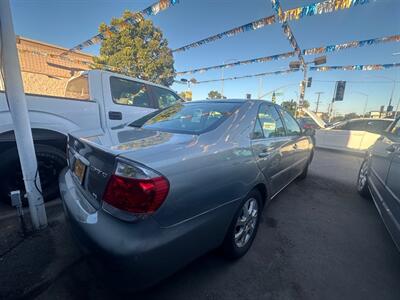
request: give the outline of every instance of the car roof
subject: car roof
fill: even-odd
[[[392,121],[390,122],[394,121],[394,119],[386,118],[354,118],[356,119],[351,119],[347,121]]]
[[[187,103],[265,103],[274,104],[270,101],[254,99],[206,99],[202,100],[195,100]]]

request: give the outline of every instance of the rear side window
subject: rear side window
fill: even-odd
[[[219,102],[207,103],[201,102],[197,103],[193,102],[191,103],[178,103],[163,110],[145,122],[141,127],[148,129],[177,133],[200,134],[214,129],[237,110],[241,104],[239,103],[231,103]]]
[[[272,105],[262,104],[260,107],[257,118],[257,121],[254,133],[254,138],[267,138],[285,136],[285,130],[281,119],[276,109]]]
[[[110,77],[110,85],[112,97],[114,103],[118,104],[134,106],[143,107],[153,108],[154,106],[147,90],[147,86],[142,83],[115,77]]]
[[[363,120],[357,120],[353,121],[349,121],[347,125],[347,130],[358,131],[365,131],[366,129],[366,125],[367,121]]]
[[[397,120],[397,121],[391,129],[391,133],[400,138],[400,119]]]
[[[287,134],[289,136],[294,136],[299,135],[301,134],[301,130],[298,124],[291,114],[284,110],[280,109],[282,116],[286,126]]]
[[[366,129],[364,129],[368,132],[380,134],[383,132],[390,126],[391,122],[392,121],[386,120],[368,120],[366,124]]]
[[[157,103],[160,109],[162,109],[182,101],[177,95],[170,91],[169,90],[153,86],[152,88],[156,99],[156,103]]]
[[[64,97],[69,98],[83,100],[89,100],[89,89],[88,76],[86,75],[83,75],[69,79],[66,85],[65,90]]]

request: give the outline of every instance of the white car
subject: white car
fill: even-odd
[[[346,151],[363,153],[371,146],[373,145],[380,136],[382,132],[388,128],[393,121],[393,119],[377,119],[364,118],[360,119],[355,119],[344,121],[329,127],[316,130],[315,137],[316,147],[323,148]]]

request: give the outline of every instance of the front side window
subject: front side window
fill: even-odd
[[[153,106],[150,98],[148,93],[146,85],[142,83],[115,77],[110,77],[110,85],[113,102],[117,104],[152,108]]]
[[[281,119],[278,113],[275,108],[271,105],[262,104],[259,110],[257,118],[258,124],[255,129],[257,130],[258,125],[262,130],[264,137],[265,138],[285,136],[285,130]]]
[[[152,87],[153,90],[155,95],[156,101],[160,109],[162,109],[182,101],[177,95],[170,91],[169,90],[157,87]]]
[[[296,136],[301,134],[301,130],[297,122],[296,121],[289,112],[286,111],[281,109],[281,113],[284,121],[286,125],[287,135],[290,136]]]
[[[132,123],[131,126],[160,131],[176,133],[193,134],[200,134],[214,129],[237,110],[241,104],[239,103],[207,103],[201,102],[197,103],[194,102],[190,103],[179,103],[164,109],[145,121],[143,124],[138,125],[137,122]]]

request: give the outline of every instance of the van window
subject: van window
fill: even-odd
[[[147,86],[143,83],[116,77],[110,77],[110,85],[113,102],[117,104],[134,106],[150,108],[153,108],[154,106],[147,90]]]

